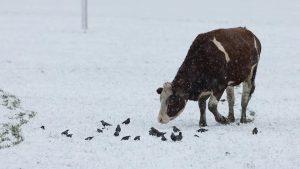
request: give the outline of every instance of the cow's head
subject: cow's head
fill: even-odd
[[[181,96],[179,95],[174,94],[171,83],[167,82],[163,85],[163,88],[159,88],[157,89],[157,93],[160,94],[160,98],[161,106],[159,114],[158,119],[159,122],[165,124],[174,119],[182,113],[185,107],[187,101]]]

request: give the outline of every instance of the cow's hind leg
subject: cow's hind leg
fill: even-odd
[[[226,89],[227,95],[228,105],[229,109],[228,118],[230,122],[234,122],[235,121],[234,112],[235,97],[234,94],[234,87],[232,86],[228,86]]]
[[[243,82],[243,89],[241,105],[242,109],[241,118],[240,122],[243,123],[251,122],[253,120],[247,120],[246,117],[246,112],[248,104],[255,89],[255,78],[257,67],[258,66],[254,65],[251,70],[250,76]]]
[[[207,96],[203,96],[199,98],[198,103],[200,111],[200,118],[199,125],[200,127],[204,127],[207,126],[206,117],[206,101],[209,97],[209,95],[205,95]]]
[[[211,94],[208,106],[209,110],[214,114],[215,118],[216,121],[223,124],[228,124],[229,122],[229,120],[225,117],[221,115],[218,111],[217,107],[220,99],[225,89],[224,87],[224,89],[215,91],[214,90],[212,94]]]

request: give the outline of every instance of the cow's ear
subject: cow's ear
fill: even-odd
[[[159,87],[161,88],[159,88],[155,91],[159,94],[161,94],[161,93],[163,89],[164,88]]]

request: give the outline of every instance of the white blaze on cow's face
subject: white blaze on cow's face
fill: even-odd
[[[186,100],[180,96],[174,95],[172,91],[172,87],[171,83],[167,82],[163,85],[163,88],[159,88],[157,91],[159,95],[160,93],[160,98],[161,106],[159,114],[158,119],[159,122],[165,124],[174,119],[182,113],[186,104]]]

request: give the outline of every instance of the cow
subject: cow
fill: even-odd
[[[234,93],[234,87],[242,83],[243,85],[241,104],[242,109],[240,123],[246,123],[251,121],[246,118],[246,111],[248,103],[255,89],[255,78],[261,51],[261,44],[259,40],[248,28],[238,27],[237,28],[219,29],[200,34],[196,37],[189,49],[186,57],[179,69],[173,81],[164,83],[162,87],[158,88],[156,92],[160,95],[160,99],[161,105],[158,118],[158,122],[165,124],[179,116],[183,112],[188,100],[197,101],[200,109],[200,117],[199,126],[207,126],[206,117],[206,101],[209,97],[208,108],[214,116],[216,121],[222,124],[227,124],[235,121],[234,110],[234,104],[235,100]],[[226,89],[229,110],[228,117],[222,116],[218,110],[218,103],[222,95]]]

